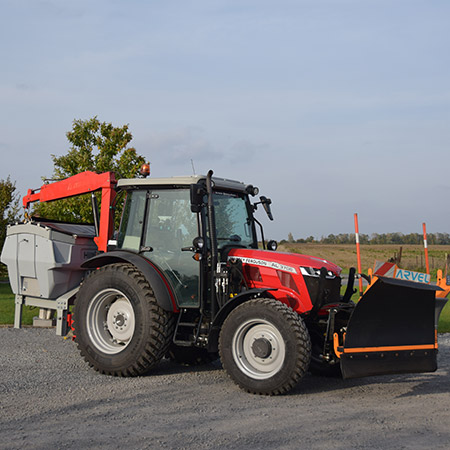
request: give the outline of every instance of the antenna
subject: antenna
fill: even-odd
[[[194,176],[195,174],[196,176],[195,166],[194,168],[194,163],[193,159],[191,159],[191,163]]]

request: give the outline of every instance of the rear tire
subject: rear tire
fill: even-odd
[[[265,298],[250,300],[240,305],[231,312],[223,324],[219,340],[219,348],[222,364],[230,377],[243,389],[251,393],[271,395],[282,394],[293,388],[304,375],[308,369],[311,353],[311,347],[309,335],[303,320],[290,308],[277,300]]]
[[[159,362],[166,352],[173,336],[174,326],[173,315],[160,307],[148,282],[139,270],[129,264],[113,264],[101,268],[91,273],[82,285],[77,295],[74,308],[74,323],[77,347],[84,358],[95,370],[105,374],[117,376],[135,376],[143,374],[151,369]]]

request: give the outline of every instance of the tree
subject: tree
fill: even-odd
[[[329,234],[326,238],[322,238],[321,241],[326,244],[335,244],[336,242],[336,236],[333,234]]]
[[[368,244],[370,243],[369,236],[366,234],[359,234],[359,240],[361,244]],[[349,243],[354,243],[356,238],[354,233],[350,234]]]
[[[15,183],[11,182],[9,175],[6,180],[0,180],[0,251],[3,247],[6,236],[6,228],[8,223],[13,222],[19,219],[19,199],[15,191],[16,190]],[[3,272],[5,266],[0,267],[0,272]]]
[[[137,176],[140,167],[145,161],[144,157],[137,154],[136,149],[128,146],[133,137],[126,124],[121,127],[115,127],[110,123],[100,122],[96,116],[88,120],[74,120],[72,130],[66,133],[67,138],[71,145],[67,154],[62,156],[51,155],[54,165],[53,180],[64,179],[87,170],[99,173],[110,171],[114,172],[117,178],[131,178]],[[49,203],[36,203],[32,214],[51,219],[75,223],[93,223],[93,218],[90,198],[90,194],[88,194]],[[123,204],[119,203],[116,207],[116,218],[120,216]],[[100,195],[97,199],[100,203]]]

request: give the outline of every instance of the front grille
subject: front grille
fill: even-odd
[[[324,283],[323,299],[321,299],[321,304],[335,303],[340,301],[340,297],[341,277],[335,277],[333,278],[325,278]],[[304,276],[305,283],[309,293],[313,305],[317,303],[318,298],[319,286],[320,278],[315,276]]]

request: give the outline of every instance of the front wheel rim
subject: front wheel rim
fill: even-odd
[[[270,322],[260,319],[251,319],[240,325],[233,336],[232,345],[232,352],[234,360],[241,371],[248,377],[259,380],[265,380],[270,378],[277,374],[281,369],[284,363],[286,352],[286,347],[284,339],[278,329]]]
[[[89,304],[87,311],[87,317],[88,333],[92,343],[97,349],[107,354],[117,354],[124,350],[129,344],[133,336],[135,327],[135,315],[133,307],[127,296],[117,289],[109,288],[97,293]]]

